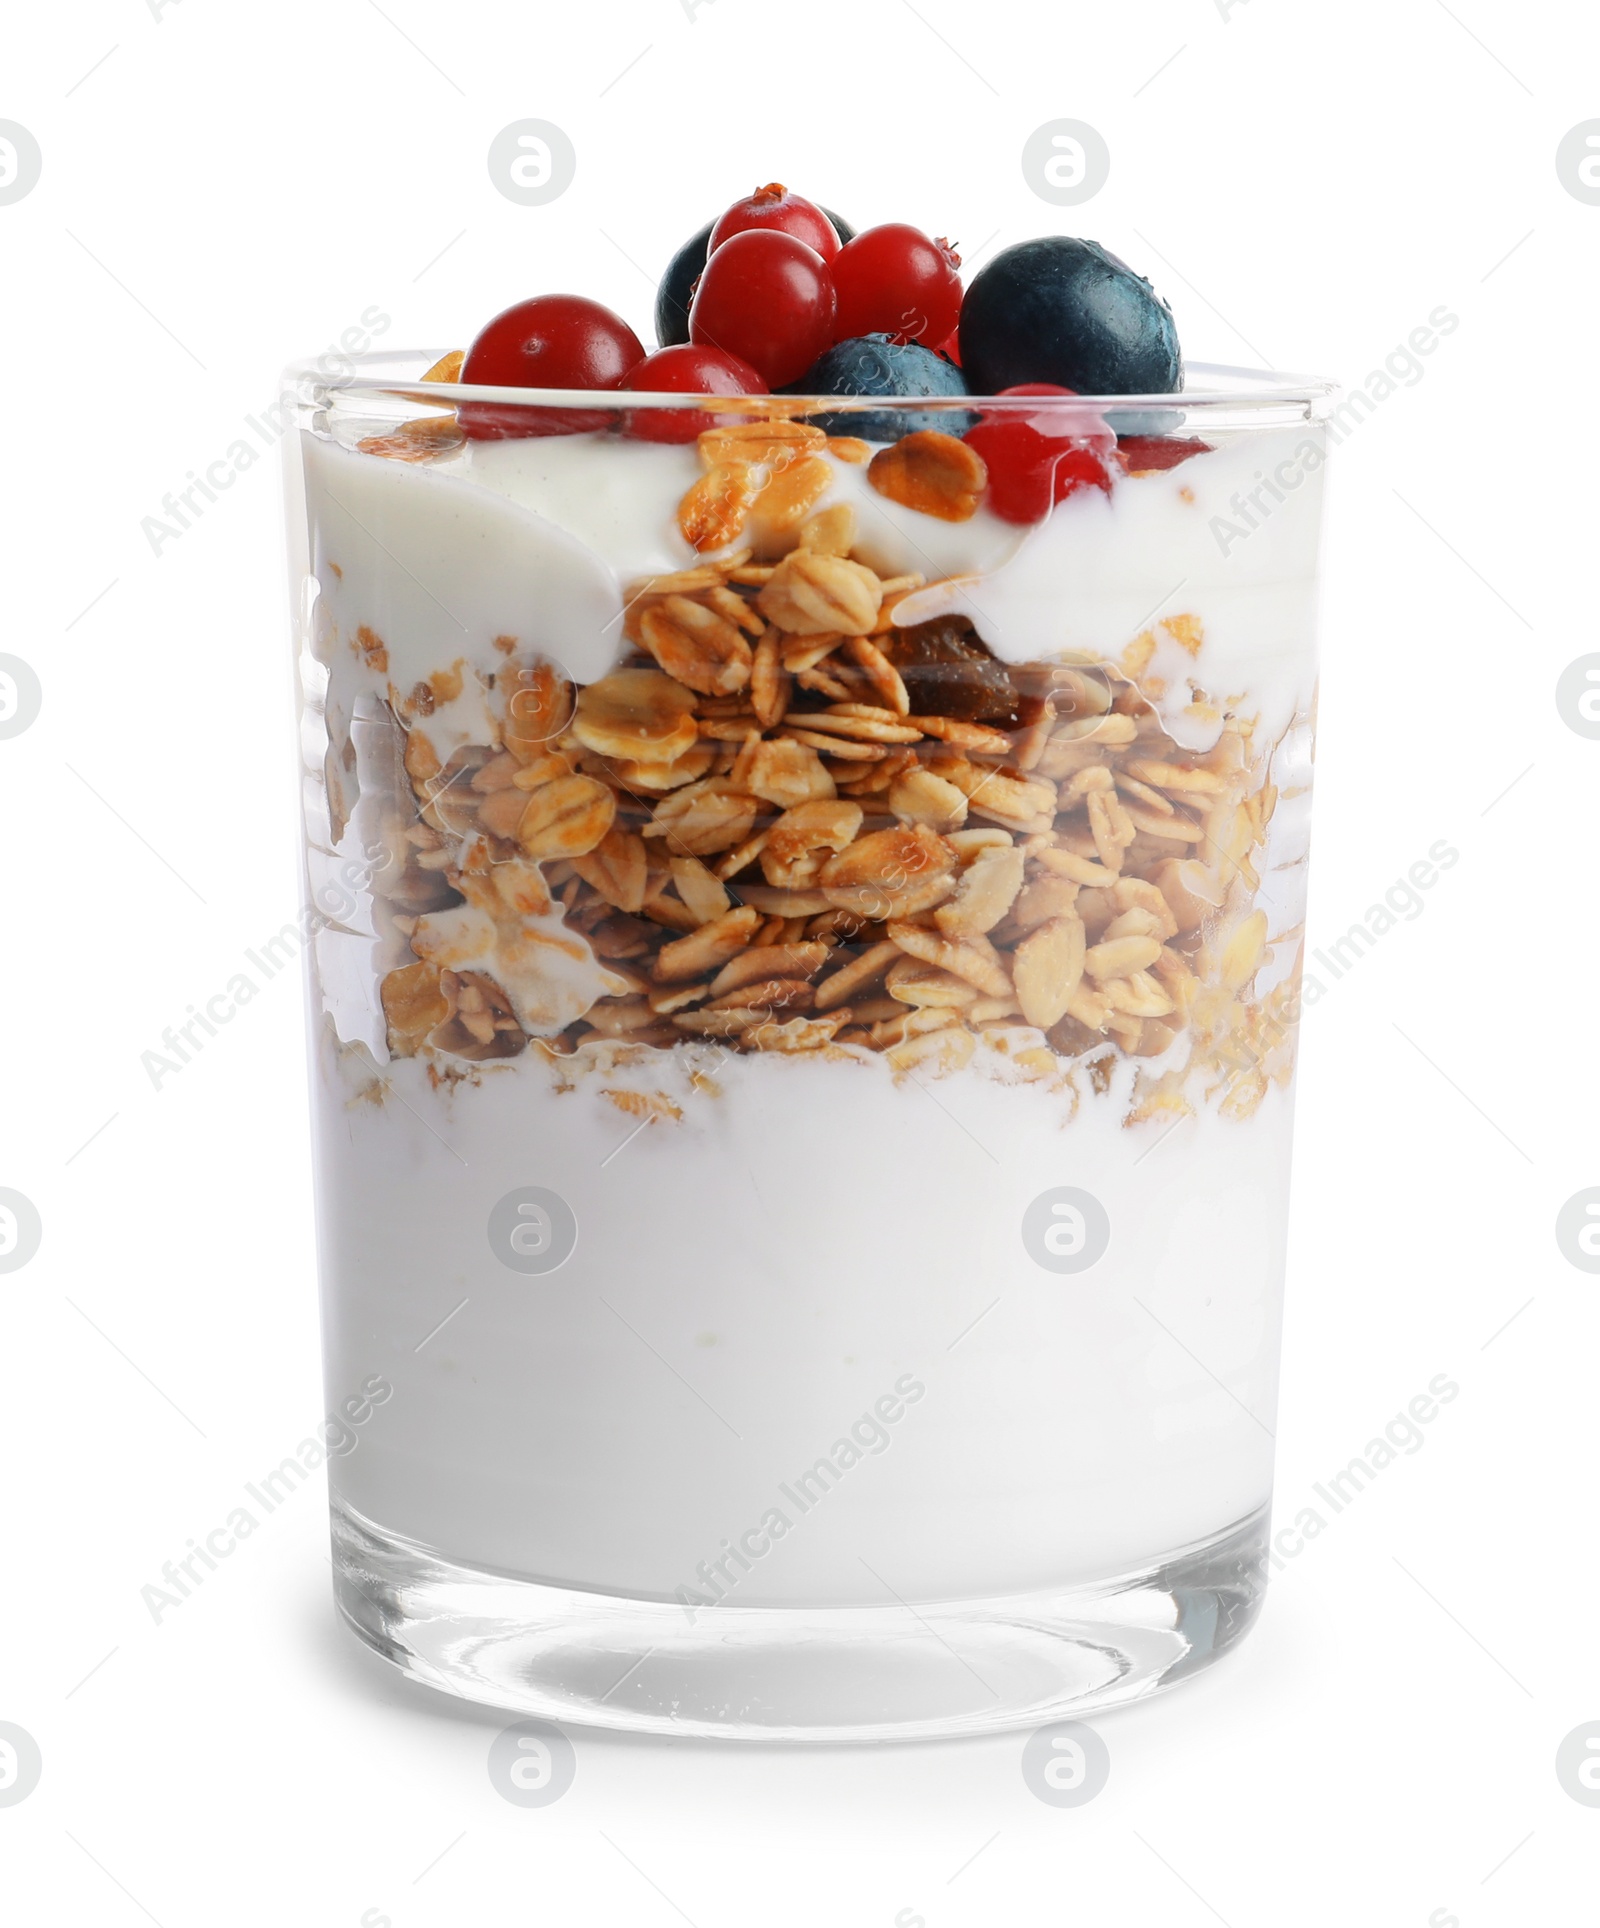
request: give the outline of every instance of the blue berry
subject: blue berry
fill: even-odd
[[[1180,350],[1172,313],[1147,281],[1095,242],[1051,235],[1019,243],[1001,252],[975,276],[964,299],[959,330],[961,358],[972,393],[993,394],[1020,384],[1050,382],[1086,395],[1175,392],[1181,384]]]
[[[663,347],[689,343],[688,313],[694,285],[704,268],[712,223],[708,223],[681,246],[670,263],[658,287],[655,309],[655,326],[659,345]]]
[[[658,287],[654,318],[658,344],[663,347],[687,343],[690,339],[688,317],[694,286],[705,266],[709,239],[714,223],[710,222],[681,246],[670,263]],[[855,230],[839,216],[824,207],[823,212],[837,231],[842,244],[853,238]]]
[[[969,392],[961,369],[918,343],[901,343],[885,333],[848,339],[833,346],[786,392],[805,395],[890,396],[959,396]],[[829,434],[854,436],[876,441],[891,441],[918,430],[936,430],[960,436],[977,418],[967,411],[928,411],[835,412],[810,418]]]

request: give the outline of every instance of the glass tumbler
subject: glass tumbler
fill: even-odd
[[[804,1740],[912,1739],[1029,1726],[1144,1696],[1203,1668],[1239,1641],[1261,1605],[1271,1477],[1315,701],[1315,599],[1329,388],[1316,380],[1191,365],[1179,395],[1105,398],[696,398],[461,387],[425,354],[290,369],[289,516],[306,863],[310,1058],[327,1396],[345,1423],[329,1468],[337,1605],[373,1650],[438,1689],[544,1718],[674,1734]]]

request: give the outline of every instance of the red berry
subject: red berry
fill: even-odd
[[[507,387],[587,389],[614,389],[644,355],[643,346],[628,324],[603,305],[583,297],[557,294],[532,298],[502,312],[481,330],[468,352],[460,379],[463,383]],[[512,407],[468,402],[459,411],[464,431],[474,439],[492,439],[605,429],[613,418],[609,411]]]
[[[1079,487],[1097,486],[1109,493],[1112,485],[1107,465],[1117,441],[1096,410],[1041,408],[1036,412],[987,411],[963,439],[984,459],[989,473],[988,506],[1001,518],[1018,524],[1042,521],[1054,506]],[[1050,384],[1028,384],[1001,391],[1004,396],[1068,397],[1073,391]]]
[[[717,347],[752,364],[774,388],[798,379],[832,342],[837,297],[828,267],[813,249],[791,235],[767,228],[740,232],[713,249],[697,286],[690,312],[690,342]]]
[[[825,261],[832,261],[840,251],[839,236],[827,216],[816,204],[787,190],[782,184],[775,183],[756,189],[752,195],[728,208],[713,225],[707,251],[714,251],[736,234],[757,229],[774,230],[790,234],[815,251]]]
[[[1199,439],[1125,435],[1119,438],[1116,456],[1119,465],[1126,473],[1144,473],[1169,470],[1196,455],[1210,451],[1210,445]]]
[[[861,232],[841,250],[832,268],[838,293],[837,339],[850,339],[878,332],[936,349],[956,329],[962,297],[958,257],[945,241],[933,241],[910,225],[893,222]]]
[[[768,386],[761,374],[747,362],[709,345],[684,344],[662,348],[638,363],[621,384],[624,389],[639,392],[677,392],[731,396],[767,394]],[[707,410],[687,409],[640,409],[629,413],[624,431],[634,438],[664,442],[687,442],[716,425],[719,418]]]

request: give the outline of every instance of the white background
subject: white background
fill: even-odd
[[[1597,642],[1594,344],[1600,211],[1562,190],[1558,140],[1600,110],[1600,20],[1457,0],[1147,0],[1135,7],[875,0],[564,5],[404,0],[76,0],[12,13],[0,104],[42,147],[40,185],[0,213],[4,332],[4,635],[44,681],[40,720],[0,749],[6,876],[7,1069],[0,1175],[43,1213],[39,1256],[1,1281],[0,1711],[43,1749],[39,1789],[0,1815],[0,1909],[14,1922],[423,1928],[453,1922],[950,1924],[1521,1924],[1590,1918],[1600,1811],[1567,1797],[1553,1768],[1561,1737],[1600,1714],[1592,1454],[1599,1281],[1561,1257],[1555,1213],[1600,1174],[1594,1127],[1594,780],[1600,748],[1562,724],[1555,678]],[[1018,1772],[1023,1736],[915,1749],[774,1751],[578,1735],[576,1784],[555,1807],[511,1808],[484,1772],[499,1719],[400,1683],[334,1624],[320,1491],[306,1487],[158,1627],[139,1597],[321,1414],[298,988],[286,973],[184,1072],[153,1091],[139,1059],[295,908],[291,734],[276,462],[263,459],[158,556],[140,525],[272,400],[281,363],[331,343],[372,304],[393,319],[385,345],[458,345],[513,299],[568,288],[614,303],[648,333],[652,280],[685,235],[753,184],[776,177],[864,224],[905,218],[981,252],[1061,227],[1096,237],[1149,274],[1173,303],[1189,356],[1317,370],[1355,385],[1441,303],[1461,325],[1340,451],[1329,539],[1312,943],[1326,946],[1443,837],[1461,860],[1306,1018],[1280,1451],[1282,1521],[1441,1371],[1462,1388],[1425,1436],[1280,1573],[1260,1627],[1236,1659],[1176,1695],[1095,1722],[1113,1761],[1106,1791],[1077,1811],[1042,1806]],[[1110,183],[1084,208],[1049,208],[1022,179],[1024,137],[1059,116],[1087,119],[1110,144]],[[515,207],[487,176],[491,137],[526,116],[555,120],[577,146],[576,184],[548,208]]]

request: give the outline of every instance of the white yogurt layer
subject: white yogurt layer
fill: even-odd
[[[1288,1096],[1274,1090],[1254,1117],[1122,1126],[1126,1089],[1082,1098],[965,1075],[924,1091],[873,1062],[725,1059],[697,1098],[671,1068],[685,1117],[647,1127],[601,1095],[602,1076],[556,1097],[538,1065],[485,1066],[481,1084],[439,1093],[415,1059],[390,1067],[399,1103],[346,1105],[337,1069],[325,1062],[318,1114],[330,1388],[384,1371],[396,1395],[333,1474],[336,1493],[363,1514],[460,1562],[573,1586],[670,1599],[776,1507],[791,1523],[728,1596],[739,1605],[866,1603],[1024,1590],[1125,1572],[1225,1529],[1268,1500],[1290,1131]],[[545,1277],[511,1272],[490,1251],[487,1219],[501,1196],[528,1183],[558,1191],[579,1222],[574,1256]],[[1094,1269],[1074,1276],[1044,1271],[1025,1251],[1021,1218],[1035,1196],[1060,1184],[1086,1188],[1107,1206],[1112,1241]],[[894,1424],[856,1432],[858,1465],[836,1450],[908,1374],[926,1389]],[[827,1456],[848,1469],[833,1483],[802,1478]]]
[[[907,622],[953,609],[969,617],[994,654],[1016,664],[1076,652],[1115,660],[1142,631],[1155,627],[1157,648],[1138,680],[1176,741],[1198,750],[1216,741],[1220,707],[1247,705],[1273,739],[1311,702],[1312,597],[1322,492],[1320,431],[1301,429],[1245,437],[1159,473],[1117,476],[1111,493],[1079,488],[1040,525],[1019,528],[982,508],[967,522],[947,523],[879,496],[861,465],[828,456],[835,482],[819,506],[846,500],[856,508],[859,557],[886,577],[919,572],[931,585],[905,612]],[[419,466],[362,454],[306,433],[308,513],[319,544],[314,566],[327,616],[347,639],[366,623],[388,648],[387,680],[403,691],[459,659],[483,676],[504,665],[503,637],[553,658],[581,683],[603,676],[627,650],[621,627],[623,591],[637,577],[689,567],[698,558],[677,528],[677,504],[702,471],[697,449],[592,434],[471,443],[445,461]],[[422,724],[442,755],[473,736],[482,708],[470,679],[461,699]],[[1159,626],[1161,617],[1199,614],[1204,638],[1193,654]],[[1293,473],[1299,481],[1279,487],[1260,480]]]

